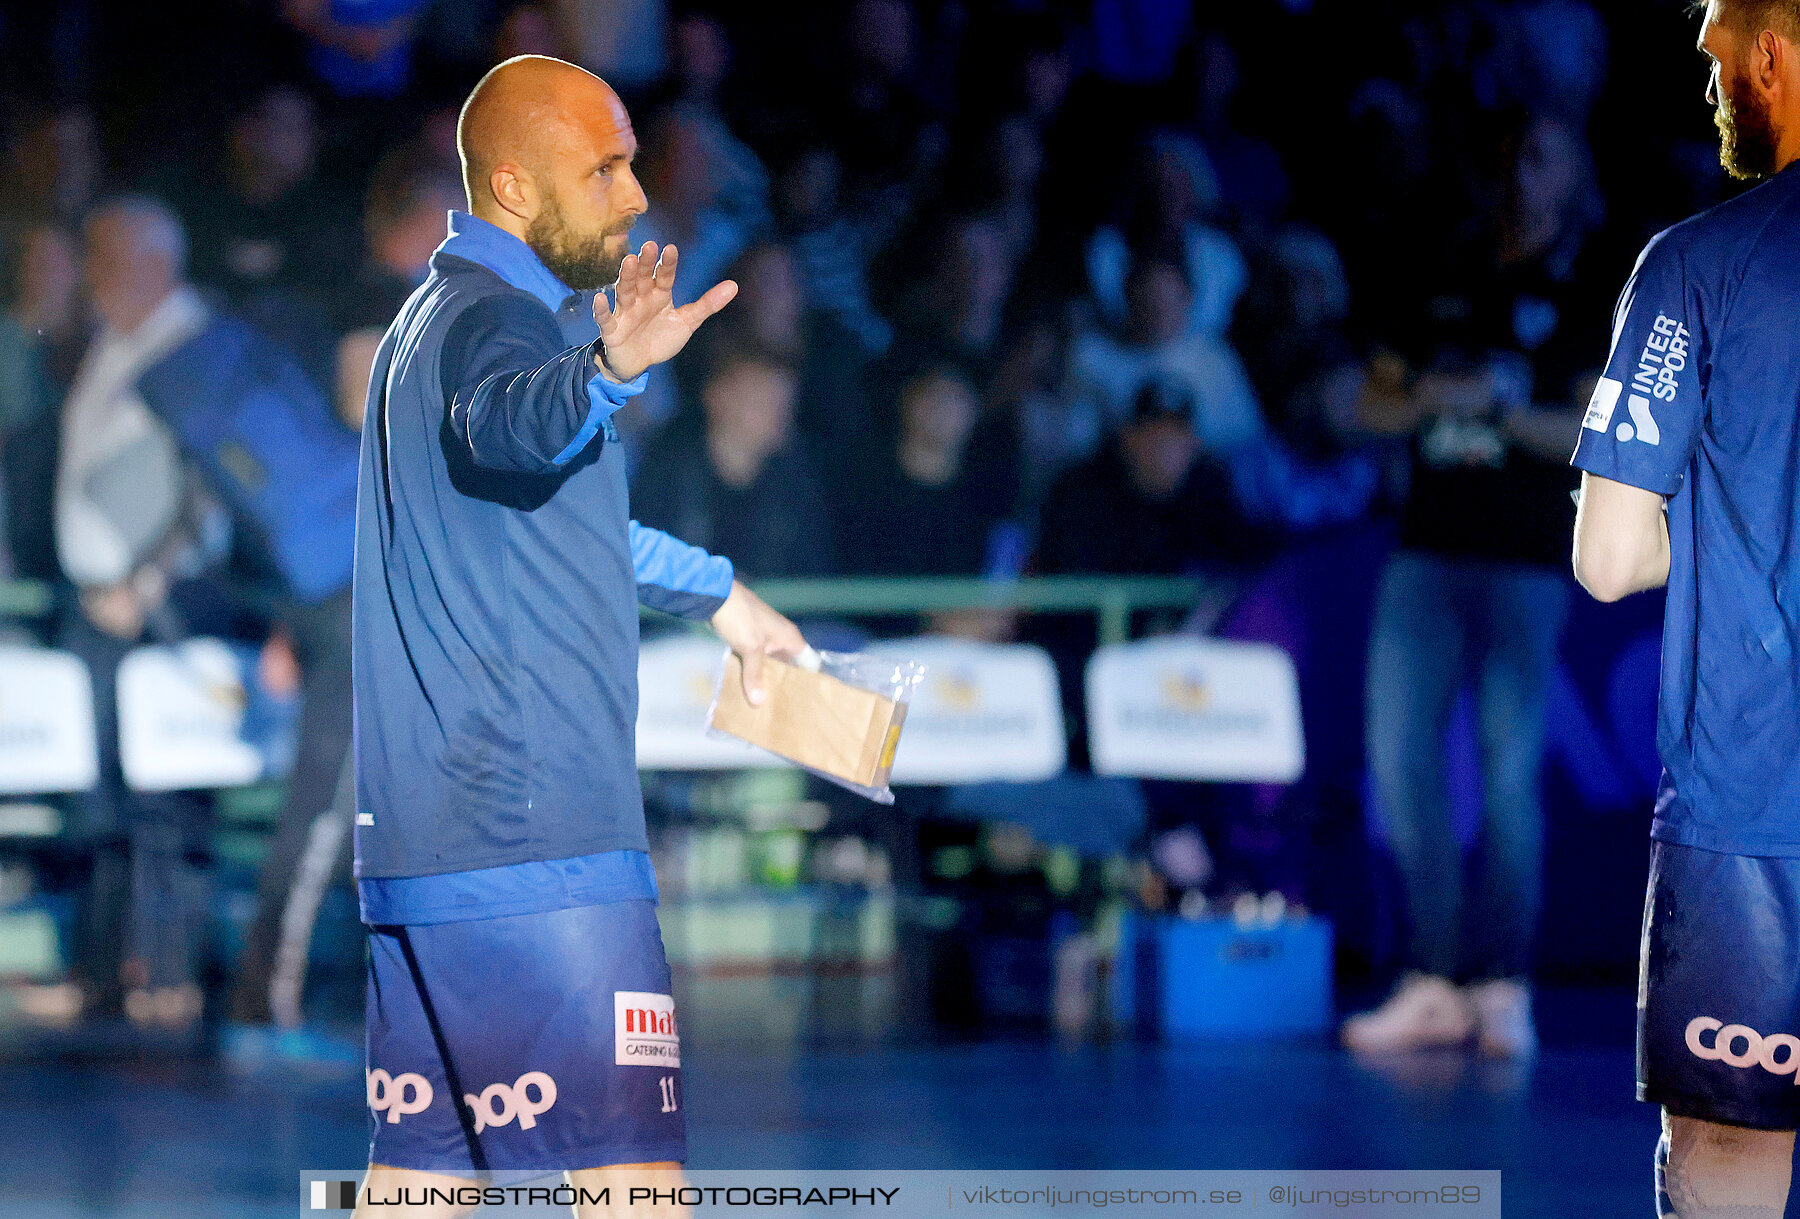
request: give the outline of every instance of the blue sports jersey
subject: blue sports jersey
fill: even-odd
[[[731,564],[629,520],[625,466],[609,416],[642,385],[619,386],[598,375],[590,295],[574,293],[545,268],[524,242],[472,216],[452,212],[450,236],[432,259],[430,276],[403,308],[378,351],[364,430],[354,585],[354,673],[356,704],[357,871],[373,921],[440,922],[447,912],[471,919],[521,911],[521,895],[538,894],[539,909],[654,895],[645,861],[628,857],[647,848],[635,753],[639,601],[693,618],[710,618],[731,589]],[[503,869],[565,860],[551,884],[526,883]],[[446,877],[439,886],[381,884],[385,878]]]
[[[1662,654],[1658,742],[1665,769],[1652,834],[1660,840],[1734,854],[1800,857],[1800,681],[1794,643],[1800,620],[1800,224],[1800,169],[1790,168],[1756,189],[1673,227],[1647,245],[1617,307],[1609,364],[1588,408],[1572,464],[1592,474],[1666,495],[1671,554]]]

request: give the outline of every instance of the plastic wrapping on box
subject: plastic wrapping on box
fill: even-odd
[[[918,663],[860,653],[813,652],[810,648],[795,665],[771,659],[765,668],[765,702],[753,708],[743,696],[741,661],[727,650],[706,720],[709,733],[746,740],[840,786],[885,805],[894,802],[888,779],[912,692],[926,670]]]

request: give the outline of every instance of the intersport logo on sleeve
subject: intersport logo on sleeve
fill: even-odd
[[[646,992],[622,992],[615,992],[615,1065],[638,1065],[668,1067],[680,1067],[679,1041],[672,996]]]

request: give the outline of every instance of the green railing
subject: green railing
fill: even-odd
[[[52,606],[53,598],[50,587],[44,583],[32,581],[0,581],[0,617],[12,617],[35,618],[47,614]]]
[[[1199,602],[1203,585],[1196,579],[1166,577],[1045,576],[1002,581],[972,578],[908,578],[862,577],[805,579],[774,579],[755,582],[753,588],[773,606],[788,615],[836,614],[854,616],[988,609],[1049,613],[1095,613],[1101,644],[1121,643],[1129,639],[1131,614],[1142,610],[1189,610]]]
[[[1196,578],[1057,576],[1000,581],[969,578],[837,578],[764,580],[754,583],[756,591],[782,612],[795,615],[869,616],[989,609],[1047,613],[1091,613],[1096,616],[1100,643],[1111,644],[1129,640],[1132,614],[1143,611],[1186,611],[1198,604],[1206,586]],[[262,830],[254,828],[272,823],[282,799],[279,783],[263,783],[220,792],[222,832],[218,845],[223,856],[250,861],[260,857]],[[0,581],[0,617],[41,618],[53,606],[52,588],[42,583]]]
[[[764,580],[756,582],[754,589],[774,606],[786,614],[862,616],[987,609],[1048,613],[1091,613],[1096,615],[1100,642],[1109,644],[1127,641],[1133,612],[1157,610],[1186,610],[1198,604],[1203,584],[1196,579],[1165,577],[1048,576],[1002,581],[971,578],[903,578],[869,577]],[[52,603],[51,588],[38,582],[0,582],[0,616],[37,617],[47,613]]]

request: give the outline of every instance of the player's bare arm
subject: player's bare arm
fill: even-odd
[[[1664,586],[1670,571],[1670,545],[1662,495],[1584,472],[1579,498],[1573,548],[1573,568],[1577,580],[1597,601],[1614,602],[1634,593]]]

